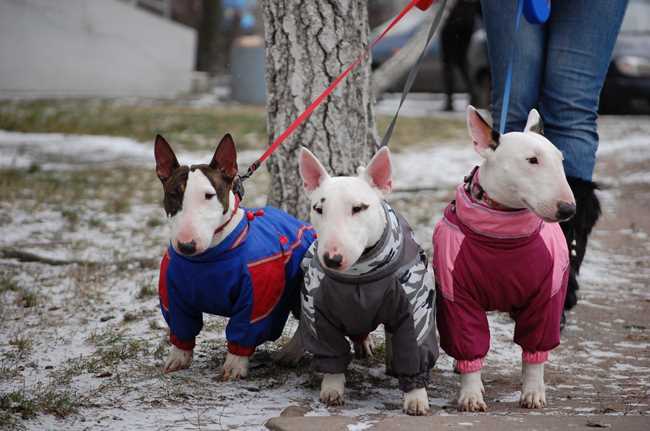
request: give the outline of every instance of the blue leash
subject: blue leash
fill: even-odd
[[[504,91],[502,101],[502,106],[499,127],[499,133],[504,135],[506,127],[506,122],[509,104],[512,82],[512,74],[516,38],[513,37],[513,42],[511,45],[504,87]],[[519,30],[524,1],[522,0],[518,0],[517,11],[513,36],[517,34]]]

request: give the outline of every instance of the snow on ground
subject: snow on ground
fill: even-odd
[[[129,138],[92,135],[71,135],[48,133],[27,133],[0,131],[0,168],[28,168],[35,165],[44,170],[63,170],[93,166],[104,168],[114,166],[155,166],[152,144],[141,143]],[[180,163],[195,164],[210,162],[212,154],[205,152],[187,152],[178,155]],[[248,165],[258,156],[257,152],[251,151],[240,151],[238,155],[240,163]]]
[[[105,264],[56,266],[0,259],[0,396],[12,392],[24,395],[38,405],[36,417],[19,423],[31,429],[168,429],[261,429],[264,421],[290,406],[299,406],[312,415],[342,414],[361,418],[351,429],[363,429],[385,415],[401,415],[401,397],[396,380],[384,375],[381,358],[354,363],[350,369],[345,407],[328,410],[317,401],[319,382],[306,363],[294,370],[273,366],[268,358],[275,345],[264,346],[253,359],[250,379],[240,382],[220,382],[217,375],[225,353],[223,318],[207,317],[191,369],[165,376],[159,370],[167,350],[165,326],[157,307],[155,265],[127,261],[158,258],[167,240],[158,182],[154,175],[151,146],[122,138],[0,132],[0,170],[19,169],[6,180],[25,189],[8,200],[0,197],[0,248],[13,247],[51,257],[97,261]],[[547,373],[549,407],[544,412],[552,415],[602,413],[617,414],[650,414],[650,295],[647,288],[650,277],[650,228],[641,209],[649,207],[650,134],[632,119],[618,119],[607,124],[627,133],[610,133],[601,145],[602,162],[597,177],[611,186],[601,192],[607,214],[594,235],[582,274],[582,299],[563,336],[563,345],[554,352]],[[413,224],[420,243],[429,251],[431,232],[456,185],[478,160],[469,142],[433,143],[429,149],[397,153],[394,158],[397,192],[390,199]],[[492,413],[501,414],[518,409],[519,348],[512,344],[513,325],[507,315],[491,314],[492,345],[485,372],[486,397]],[[452,414],[457,382],[450,358],[442,354],[433,375],[434,384],[429,392],[435,414]],[[247,186],[249,205],[263,204],[267,177],[260,173]],[[193,163],[208,160],[211,154],[183,154],[181,160]],[[48,185],[48,178],[64,180],[64,185],[40,194],[39,189]],[[249,164],[259,153],[245,151],[241,165]],[[89,183],[76,193],[65,189],[80,181]],[[14,398],[13,407],[24,413],[26,404]],[[624,199],[635,193],[642,195],[632,206]],[[287,336],[295,329],[295,321],[289,322]],[[110,199],[117,192],[121,197],[117,204]],[[383,335],[379,330],[373,335],[381,342]]]

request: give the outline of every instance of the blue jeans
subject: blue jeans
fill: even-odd
[[[540,25],[531,25],[522,16],[519,32],[513,35],[518,0],[481,0],[485,26],[487,34],[492,82],[492,115],[495,129],[498,129],[508,57],[514,44],[513,77],[506,131],[523,131],[530,108],[538,108],[544,123],[544,135],[563,152],[566,175],[591,181],[595,165],[598,137],[596,121],[599,96],[610,62],[613,49],[627,5],[627,0],[552,0],[551,5],[551,15],[547,23]]]

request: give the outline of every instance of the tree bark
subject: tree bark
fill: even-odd
[[[265,28],[267,103],[267,129],[270,142],[279,134],[350,64],[368,47],[368,20],[366,0],[264,0],[262,4]],[[379,142],[376,131],[373,103],[370,90],[370,63],[369,59],[345,79],[334,93],[284,143],[269,160],[267,166],[271,176],[269,204],[281,208],[302,219],[308,219],[309,206],[298,171],[298,149],[303,145],[313,151],[332,175],[353,175],[358,166],[366,163],[378,148]]]

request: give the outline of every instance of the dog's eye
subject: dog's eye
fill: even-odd
[[[313,209],[316,213],[321,214],[323,213],[322,207],[317,207],[319,206],[315,205],[314,204]]]
[[[529,157],[531,158],[527,158],[527,160],[530,164],[534,164],[535,165],[539,163],[537,157]]]
[[[205,199],[208,200],[209,200],[216,196],[216,194],[206,193],[205,194]]]
[[[359,204],[361,205],[356,205],[352,207],[352,213],[353,215],[365,210],[369,207],[368,206],[367,204]]]

